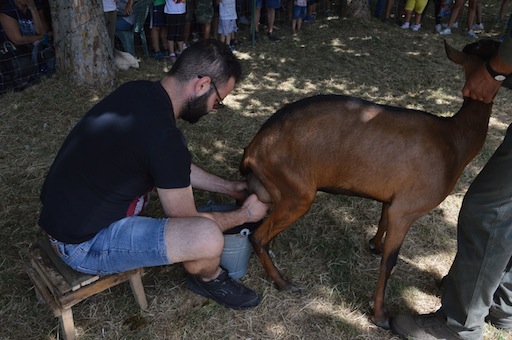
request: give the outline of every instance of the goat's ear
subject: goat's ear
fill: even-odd
[[[457,64],[462,65],[467,61],[467,55],[461,51],[457,50],[449,45],[445,39],[444,41],[446,54],[450,60]]]

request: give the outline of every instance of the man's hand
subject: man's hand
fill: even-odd
[[[489,73],[486,69],[485,63],[483,64],[469,75],[463,88],[462,92],[463,96],[488,103],[492,102],[496,94],[501,86],[502,82],[496,81]]]
[[[254,194],[252,194],[244,201],[242,209],[248,210],[247,211],[248,218],[247,222],[257,222],[264,218],[268,209],[267,205],[258,200],[257,196]]]
[[[232,181],[231,184],[231,192],[228,194],[232,197],[241,202],[242,201],[246,200],[248,196],[247,189],[248,189],[247,182],[243,181]]]
[[[124,11],[125,15],[130,15],[133,13],[132,6],[133,4],[133,0],[129,0],[131,1],[128,1]]]
[[[503,82],[495,80],[488,70],[486,64],[482,64],[467,76],[466,82],[462,90],[463,96],[488,103],[492,102]],[[491,69],[498,74],[509,75],[512,73],[512,66],[503,61],[498,52],[488,63]]]
[[[26,5],[30,11],[37,11],[37,9],[34,0],[21,0],[20,3]]]

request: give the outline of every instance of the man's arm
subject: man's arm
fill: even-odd
[[[210,173],[200,168],[200,167],[192,163],[191,168],[191,184],[193,188],[206,191],[224,194],[228,195],[238,200],[242,201],[247,198],[247,183],[243,181],[231,181]]]
[[[124,14],[127,15],[131,15],[133,12],[132,8],[133,6],[133,0],[129,0],[126,5],[126,6],[124,10]]]
[[[512,72],[512,30],[507,33],[507,34],[497,53],[488,63],[488,65],[483,65],[478,68],[472,73],[468,77],[462,91],[465,97],[470,97],[475,100],[480,100],[489,104],[493,99],[504,81],[495,80],[487,68],[489,67],[495,73],[505,75],[510,75]]]
[[[216,222],[222,231],[224,231],[247,222],[256,222],[262,219],[265,215],[268,207],[257,199],[256,195],[249,196],[240,209],[228,212],[198,212],[196,208],[193,195],[192,186],[185,187],[187,188],[169,189],[156,188],[163,208],[166,215],[172,218],[187,217],[196,217],[196,216],[208,218]]]
[[[11,17],[3,13],[0,13],[0,23],[7,37],[13,44],[18,45],[30,44],[42,39],[44,37],[41,35],[34,35],[26,36],[21,33],[18,21]]]
[[[32,15],[32,17],[34,24],[35,31],[38,35],[42,35],[43,34],[48,33],[48,26],[45,19],[43,10],[38,10],[35,4],[34,0],[26,0],[26,3]]]

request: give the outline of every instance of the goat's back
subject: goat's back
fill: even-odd
[[[391,201],[400,191],[417,192],[443,191],[435,194],[435,201],[442,200],[449,192],[436,188],[452,187],[461,170],[452,155],[454,148],[452,125],[450,119],[438,117],[425,112],[374,104],[357,98],[338,95],[319,95],[294,102],[283,107],[267,120],[245,150],[241,168],[243,174],[253,173],[270,193],[268,182],[283,190],[286,185],[299,186],[301,182],[305,190],[321,190],[333,193],[342,193],[374,198],[380,201]]]

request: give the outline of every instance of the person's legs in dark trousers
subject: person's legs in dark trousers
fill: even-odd
[[[111,43],[112,50],[112,52],[115,46],[115,33],[116,25],[117,13],[116,11],[113,11],[109,12],[104,12],[106,18],[107,28],[108,35]]]
[[[435,30],[436,32],[440,32],[442,29],[442,24],[441,17],[439,16],[441,12],[442,0],[434,0],[434,10],[435,26]]]
[[[485,318],[491,309],[493,315],[500,319],[512,316],[511,298],[512,294],[512,275],[508,266],[512,253],[512,178],[511,174],[512,164],[512,128],[509,127],[505,139],[471,185],[465,196],[459,216],[457,238],[458,247],[456,256],[449,273],[445,278],[441,309],[447,317],[447,324],[461,336],[466,339],[481,339]]]

